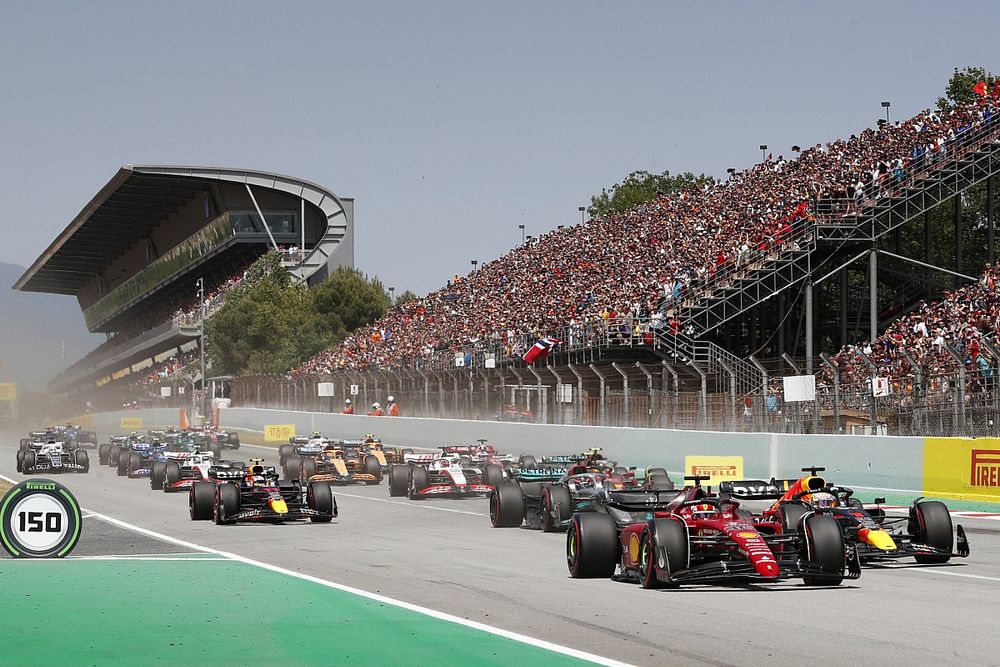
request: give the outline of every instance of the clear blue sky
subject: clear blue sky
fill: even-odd
[[[891,100],[894,118],[933,104],[955,66],[978,65],[996,69],[999,3],[881,2],[407,2],[88,2],[73,3],[5,2],[0,29],[0,125],[5,241],[0,247],[0,260],[28,265],[123,163],[176,163],[261,168],[312,180],[356,201],[356,255],[359,268],[397,288],[426,293],[477,261],[493,260],[520,241],[519,223],[531,234],[579,220],[578,206],[634,169],[706,172],[718,176],[759,159],[761,142],[788,155],[789,147],[848,136],[881,117],[880,100]]]

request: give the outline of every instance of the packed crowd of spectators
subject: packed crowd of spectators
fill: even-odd
[[[707,286],[716,289],[776,251],[793,245],[817,214],[837,218],[854,213],[869,200],[887,193],[960,148],[971,130],[992,122],[997,109],[985,99],[941,111],[925,110],[913,118],[868,129],[847,139],[806,149],[793,159],[771,156],[747,170],[732,173],[726,182],[715,181],[641,204],[625,212],[549,232],[423,298],[395,306],[382,319],[301,366],[299,373],[322,374],[340,369],[391,368],[486,344],[516,355],[527,338],[565,334],[566,330],[597,331],[611,327],[630,336],[662,329],[669,334],[691,329],[676,319],[674,307]]]
[[[1000,267],[988,265],[976,283],[946,294],[940,302],[921,304],[917,310],[898,319],[876,340],[845,347],[831,358],[838,368],[840,385],[845,394],[870,394],[869,382],[872,377],[887,378],[887,391],[895,396],[912,396],[918,376],[923,384],[922,389],[931,394],[947,391],[956,382],[960,363],[965,367],[967,387],[974,392],[984,390],[996,373],[997,361],[989,350],[1000,331],[1000,294],[998,290]],[[824,367],[818,375],[818,385],[828,387],[833,383],[833,370]]]

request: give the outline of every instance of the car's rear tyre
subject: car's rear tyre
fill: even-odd
[[[207,520],[212,519],[215,494],[215,483],[207,482],[194,482],[189,493],[189,513],[191,520]]]
[[[594,512],[574,514],[568,531],[566,552],[568,569],[573,578],[608,578],[614,575],[617,564],[619,548],[617,526],[612,518],[606,514]]]
[[[24,451],[28,449],[29,447],[29,440],[27,439],[20,439],[19,444],[19,451]]]
[[[117,445],[113,445],[109,450],[109,454],[108,463],[109,466],[117,466],[120,460],[120,456],[122,451],[121,447]]]
[[[173,492],[175,489],[175,484],[181,480],[181,470],[178,461],[168,460],[165,464],[163,471],[163,483],[162,487],[165,492]]]
[[[643,588],[676,588],[679,584],[663,581],[657,574],[657,569],[669,575],[689,567],[690,544],[687,531],[682,522],[671,519],[658,519],[653,521],[651,529],[647,528],[640,540],[638,561],[640,582]]]
[[[486,485],[496,487],[504,483],[504,479],[503,470],[501,466],[497,464],[490,463],[485,466],[484,471],[484,481]]]
[[[228,483],[221,483],[216,488],[216,492],[213,517],[214,521],[217,525],[226,525],[235,523],[235,519],[231,518],[239,511],[239,504],[240,500],[239,491],[235,485]]]
[[[217,443],[209,443],[208,447],[208,451],[212,454],[214,460],[218,460],[221,459],[221,446]]]
[[[411,499],[418,497],[420,492],[429,487],[429,476],[426,468],[419,466],[411,466],[409,472],[409,485],[408,483],[409,494]]]
[[[317,474],[317,465],[315,460],[310,458],[303,458],[298,460],[300,461],[298,478],[304,483]]]
[[[407,492],[408,484],[409,466],[403,465],[391,465],[389,469],[389,493],[390,497],[401,497],[406,496]]]
[[[98,448],[99,465],[107,465],[109,461],[110,457],[110,444],[101,444]]]
[[[309,517],[311,521],[317,523],[327,523],[333,520],[333,495],[329,484],[325,482],[313,482],[308,484],[307,491],[307,504],[309,508],[320,513],[323,516],[315,516]]]
[[[285,459],[283,470],[284,478],[288,480],[296,479],[300,473],[301,463],[301,458],[294,456]]]
[[[21,474],[23,465],[24,451],[18,450],[16,453],[16,472]]]
[[[533,455],[521,455],[519,458],[519,467],[526,469],[534,469],[538,467],[536,459]]]
[[[563,530],[563,522],[572,516],[574,509],[574,503],[567,487],[559,485],[550,485],[543,490],[541,499],[542,509],[542,531],[547,532],[559,532]]]
[[[76,471],[79,473],[88,473],[90,468],[88,452],[84,449],[80,448],[75,451],[75,461],[77,465],[84,466]]]
[[[232,449],[237,450],[240,448],[240,439],[238,433],[229,433],[229,444]]]
[[[950,552],[953,548],[953,542],[952,521],[947,507],[939,501],[925,501],[917,504],[911,511],[916,529],[914,538],[922,544]],[[916,555],[915,559],[917,563],[926,564],[938,564],[948,562],[951,557],[946,555]]]
[[[150,477],[150,488],[155,491],[159,490],[163,490],[164,472],[165,463],[155,461],[151,464]]]
[[[802,523],[802,528],[806,560],[820,565],[826,570],[840,574],[804,577],[804,584],[814,586],[830,586],[839,585],[843,581],[846,562],[844,537],[838,521],[832,516],[814,514],[806,518]]]
[[[801,521],[802,517],[809,512],[809,509],[803,505],[794,503],[786,503],[779,506],[778,513],[781,523],[783,533],[788,534],[797,532]]]
[[[130,453],[124,450],[119,452],[119,453],[116,465],[116,474],[119,476],[126,476],[128,472],[128,464]]]
[[[492,526],[496,528],[518,527],[523,523],[525,512],[525,499],[520,484],[516,483],[502,484],[494,488],[489,497],[489,512]]]
[[[367,485],[379,485],[382,481],[382,470],[381,465],[377,457],[369,454],[364,457],[364,466],[366,473],[373,476],[374,480],[367,481]]]
[[[280,445],[278,449],[279,460],[279,464],[284,468],[286,461],[294,455],[294,449],[295,449],[293,445]]]

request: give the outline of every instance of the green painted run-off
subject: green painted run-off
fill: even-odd
[[[69,560],[45,561],[0,560],[0,579],[3,583],[0,663],[15,665],[222,665],[237,664],[292,665],[483,665],[553,666],[591,664],[495,635],[243,563],[221,559],[215,562]]]

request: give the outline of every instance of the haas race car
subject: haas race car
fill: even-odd
[[[251,465],[245,469],[213,467],[209,469],[209,481],[194,481],[189,492],[189,512],[192,520],[212,520],[220,526],[240,522],[261,522],[282,523],[287,521],[308,519],[317,523],[328,523],[338,515],[338,507],[329,485],[325,482],[308,482],[304,484],[297,480],[279,480],[279,475],[274,467],[265,467],[260,459],[251,459]]]
[[[72,472],[79,473],[89,473],[89,454],[84,448],[69,448],[62,442],[51,438],[40,440],[35,437],[21,440],[19,449],[16,454],[16,471],[23,474]]]
[[[601,492],[596,496],[593,511],[574,514],[567,535],[566,558],[571,577],[613,577],[618,570],[622,579],[637,581],[645,588],[676,587],[684,583],[765,582],[799,577],[808,585],[838,585],[846,578],[858,578],[862,572],[856,552],[846,544],[840,527],[834,517],[815,514],[804,516],[796,528],[789,531],[779,524],[756,525],[734,498],[714,495],[699,484],[708,477],[688,476],[689,486],[675,491],[622,490]]]
[[[795,530],[806,516],[823,516],[832,518],[838,523],[849,545],[854,548],[862,562],[896,559],[912,557],[920,564],[946,563],[953,557],[968,557],[969,544],[963,527],[959,525],[954,534],[950,513],[942,502],[916,499],[910,507],[907,516],[892,517],[879,507],[867,509],[853,495],[853,489],[830,484],[816,473],[825,471],[821,466],[801,469],[808,474],[798,479],[769,480],[749,480],[722,482],[719,493],[740,500],[746,505],[756,501],[763,501],[767,504],[753,520],[762,529],[770,524],[780,526],[780,530]],[[877,505],[883,504],[885,499],[875,498]]]
[[[392,465],[389,469],[389,492],[392,497],[408,496],[411,500],[432,497],[465,497],[487,495],[494,488],[485,482],[480,468],[463,467],[461,459],[458,455],[429,454],[409,454],[405,456],[406,465]]]

